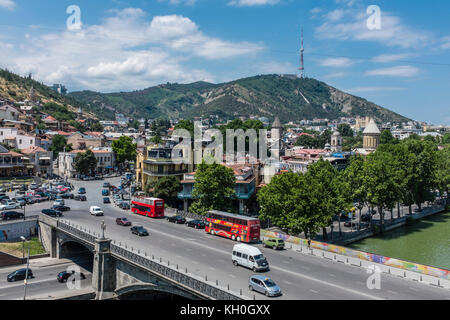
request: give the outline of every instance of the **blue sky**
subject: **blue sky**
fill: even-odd
[[[433,123],[450,125],[450,22],[447,17],[450,10],[450,0],[420,1],[392,0],[387,1],[339,0],[155,0],[148,1],[104,0],[93,1],[77,0],[0,0],[0,66],[23,75],[31,72],[34,78],[47,84],[64,83],[70,91],[89,89],[104,92],[135,90],[166,82],[188,83],[201,80],[219,83],[243,77],[271,73],[296,73],[299,64],[300,28],[304,27],[306,75],[323,81],[337,88],[356,95],[414,119]],[[70,15],[65,12],[70,5],[77,5],[81,11],[81,29],[68,31],[66,22]],[[366,11],[369,5],[376,5],[381,9],[380,30],[369,30],[367,23],[369,16]]]

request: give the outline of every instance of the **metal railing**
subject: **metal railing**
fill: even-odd
[[[30,216],[25,216],[25,218],[21,218],[8,220],[0,220],[0,224],[9,223],[19,222],[23,221],[32,220],[36,220],[40,217],[37,215],[34,215]]]

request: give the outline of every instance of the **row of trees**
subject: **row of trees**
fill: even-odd
[[[330,225],[333,217],[343,211],[346,212],[355,205],[359,210],[359,215],[364,206],[376,207],[381,217],[381,230],[383,230],[385,213],[390,212],[393,219],[393,209],[400,204],[408,206],[411,214],[411,205],[416,204],[420,209],[423,202],[435,200],[435,190],[439,190],[441,194],[447,193],[450,185],[450,148],[439,151],[434,142],[409,139],[402,142],[387,143],[380,146],[376,152],[364,158],[359,156],[352,158],[349,166],[344,170],[339,172],[327,161],[321,160],[309,166],[306,174],[294,173],[287,173],[274,177],[269,185],[260,190],[258,194],[258,200],[261,207],[261,219],[269,219],[274,224],[292,233],[304,233],[307,237],[316,233],[320,228],[324,228],[324,237],[326,238],[326,227]]]

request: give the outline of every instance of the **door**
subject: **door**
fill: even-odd
[[[265,288],[262,282],[258,279],[254,279],[256,291],[257,291],[261,293],[265,294]]]
[[[250,265],[249,261],[248,260],[248,255],[243,253],[242,256],[242,263],[245,267],[250,268],[251,268]]]

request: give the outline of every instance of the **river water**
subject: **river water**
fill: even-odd
[[[424,219],[412,226],[403,227],[388,232],[383,235],[365,239],[356,243],[350,244],[348,247],[358,250],[403,260],[450,270],[450,211],[444,213],[435,215]]]

